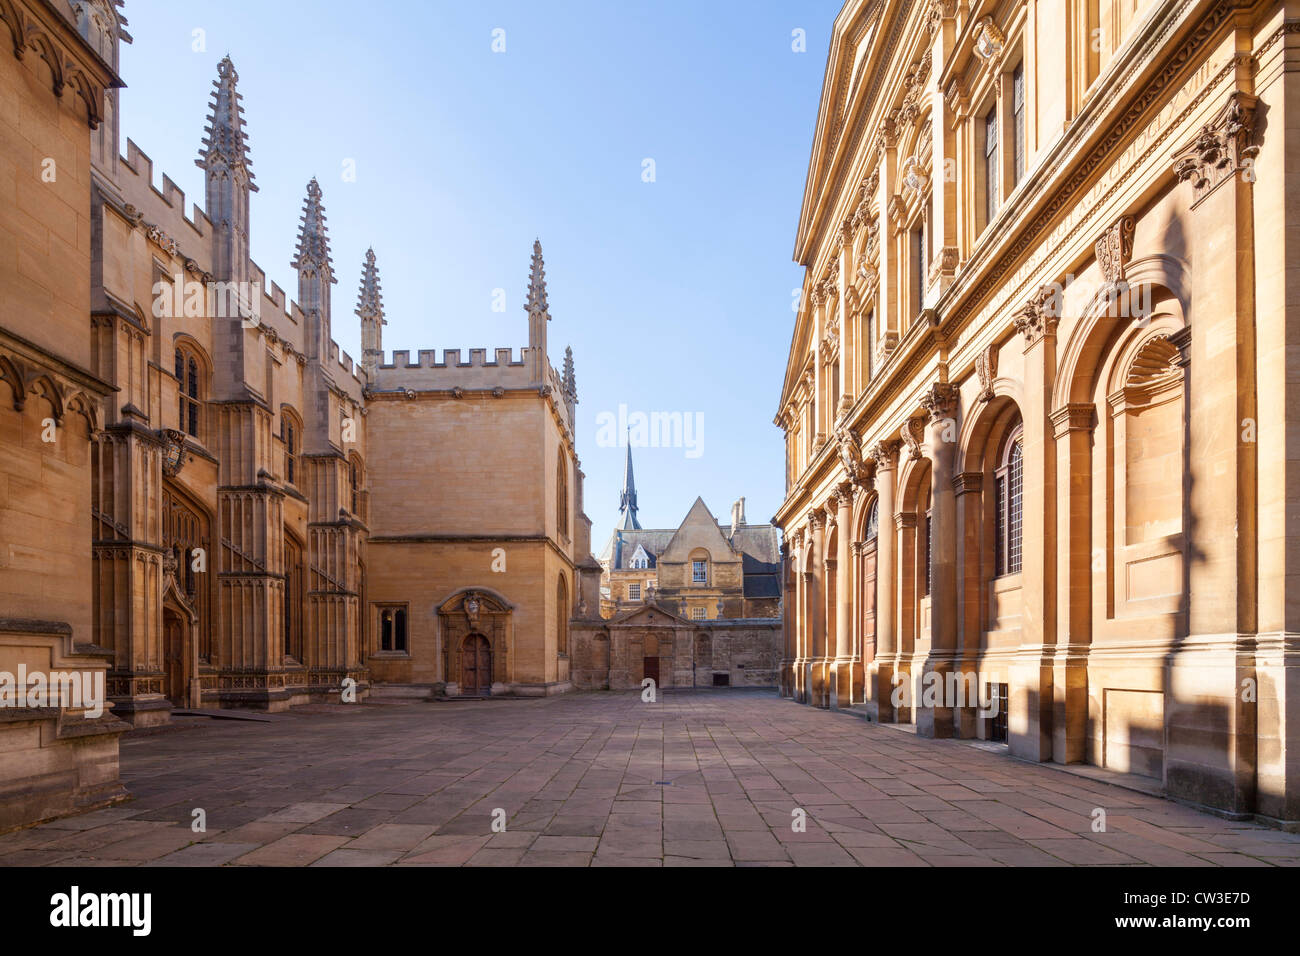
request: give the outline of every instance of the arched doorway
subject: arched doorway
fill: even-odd
[[[183,708],[189,705],[188,695],[189,687],[186,654],[186,639],[189,629],[188,624],[177,611],[165,606],[163,616],[163,662],[164,680],[163,693],[174,706]]]
[[[474,633],[466,636],[462,644],[461,653],[461,694],[489,696],[492,683],[492,670],[491,649],[487,638],[480,634]]]

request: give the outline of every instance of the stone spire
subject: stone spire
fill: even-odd
[[[566,401],[571,405],[577,405],[576,382],[572,349],[566,345],[562,380]]]
[[[529,344],[531,363],[531,376],[533,384],[540,387],[548,385],[549,361],[547,355],[546,326],[550,319],[548,307],[543,258],[540,240],[535,240],[532,253],[528,293],[525,305],[529,323]]]
[[[308,264],[325,273],[333,281],[332,267],[325,213],[321,200],[323,195],[317,179],[313,177],[307,187],[307,193],[301,217],[296,256],[290,267],[301,270]]]
[[[624,530],[641,530],[637,516],[637,499],[633,471],[630,440],[629,435],[625,466],[625,472],[623,488],[620,500],[620,515],[615,529]]]
[[[330,349],[330,285],[337,281],[333,274],[321,187],[314,176],[308,185],[300,225],[296,255],[290,266],[298,271],[298,303],[307,319],[306,347],[309,358],[327,359]]]
[[[382,296],[374,251],[370,247],[365,256],[356,313],[361,320],[362,369],[367,373],[368,380],[373,382],[383,358],[382,327],[387,324],[384,315]]]
[[[206,174],[206,213],[213,225],[213,275],[220,281],[247,281],[249,254],[249,200],[251,192],[258,191],[251,168],[244,126],[242,98],[237,89],[238,75],[228,55],[220,61],[199,157],[195,162]]]
[[[537,314],[542,314],[549,318],[543,255],[539,240],[535,239],[530,267],[529,289],[525,309],[530,315]]]

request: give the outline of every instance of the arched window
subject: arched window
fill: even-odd
[[[557,519],[557,526],[560,534],[565,537],[569,537],[568,494],[567,468],[563,452],[561,452],[558,459],[557,478],[557,503],[556,507]]]
[[[286,409],[281,410],[281,436],[284,447],[285,459],[285,478],[289,484],[297,485],[297,467],[300,448],[301,428],[295,416]]]
[[[200,365],[195,355],[187,347],[181,346],[175,349],[175,376],[178,382],[179,394],[179,429],[191,436],[199,438],[199,412],[201,400],[200,387]]]
[[[871,508],[868,514],[864,540],[868,542],[875,541],[878,536],[878,501],[873,501]]]
[[[1018,424],[1007,434],[995,474],[995,575],[1020,573],[1022,565],[1022,544],[1023,428]]]
[[[348,465],[350,511],[355,516],[360,517],[360,489],[364,477],[361,464],[357,456],[353,455],[349,459]]]

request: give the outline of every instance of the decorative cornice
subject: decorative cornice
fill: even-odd
[[[982,490],[983,473],[968,471],[955,474],[951,481],[955,493],[958,497],[968,494],[978,493]]]

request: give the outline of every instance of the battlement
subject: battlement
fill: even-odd
[[[525,346],[517,351],[511,348],[492,349],[493,358],[489,360],[487,348],[467,349],[467,356],[462,360],[462,349],[446,349],[442,351],[442,361],[438,361],[438,349],[420,349],[413,362],[410,350],[393,350],[391,363],[380,364],[374,384],[378,387],[449,388],[458,386],[463,388],[526,387],[529,383],[528,350]]]
[[[443,349],[443,362],[437,362],[437,349],[419,349],[416,363],[410,361],[410,350],[393,350],[391,363],[382,363],[380,369],[435,369],[520,367],[525,365],[526,348],[519,349],[520,357],[516,362],[513,348],[495,348],[495,359],[489,362],[486,357],[488,350],[484,348],[473,348],[468,350],[468,361],[461,362],[461,349]]]
[[[208,258],[208,244],[212,231],[211,221],[197,203],[192,205],[190,216],[185,216],[185,194],[168,175],[162,173],[162,189],[155,186],[153,162],[129,137],[126,156],[120,158],[120,168],[130,174],[131,179],[118,182],[126,199],[140,209],[146,219],[173,236],[180,245],[195,250],[187,254],[200,261],[196,254],[201,248],[203,260]]]

